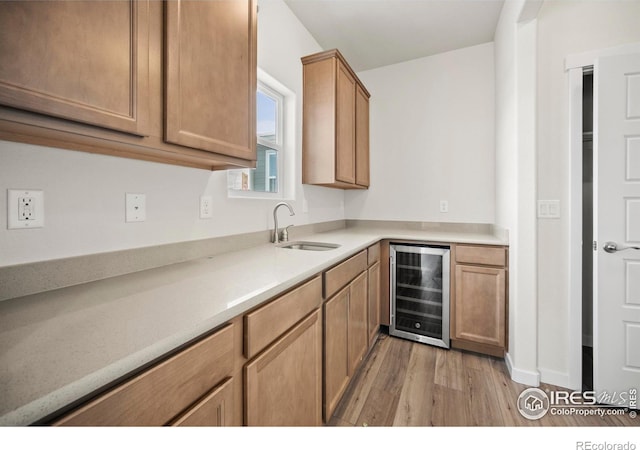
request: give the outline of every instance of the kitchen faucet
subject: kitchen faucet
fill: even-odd
[[[280,239],[278,227],[277,215],[277,211],[279,207],[284,205],[288,208],[290,212],[290,216],[296,215],[295,214],[292,208],[288,203],[284,202],[280,202],[275,206],[273,211],[274,223],[274,229],[272,239],[272,243],[279,243]],[[288,240],[288,236],[287,238],[282,240]]]

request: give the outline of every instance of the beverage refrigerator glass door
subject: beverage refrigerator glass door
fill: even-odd
[[[449,247],[401,244],[390,244],[390,286],[391,290],[390,315],[391,319],[390,334],[391,335],[446,348],[450,348],[449,323],[449,308],[450,252]]]

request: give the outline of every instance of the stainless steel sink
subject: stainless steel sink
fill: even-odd
[[[277,247],[288,249],[300,250],[315,251],[325,251],[335,249],[341,246],[338,244],[320,242],[300,241],[295,241],[293,242],[288,242],[282,243],[277,245]]]

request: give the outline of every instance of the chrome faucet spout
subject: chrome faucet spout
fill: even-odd
[[[281,203],[276,204],[273,211],[274,223],[274,228],[272,236],[272,242],[275,243],[279,243],[280,241],[279,237],[279,233],[277,217],[277,211],[280,206],[285,206],[289,209],[290,213],[290,216],[296,215],[293,209],[288,203],[284,202],[279,202]]]

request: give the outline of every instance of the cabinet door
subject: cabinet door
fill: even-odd
[[[349,292],[349,285],[324,304],[324,418],[327,422],[333,413],[349,382],[348,343]]]
[[[367,290],[368,284],[367,272],[365,271],[350,284],[349,303],[349,331],[348,335],[349,347],[349,376],[352,376],[362,360],[368,348],[368,305]]]
[[[338,61],[336,82],[337,82],[336,125],[336,180],[347,183],[355,184],[355,114],[356,92],[356,81],[341,61]]]
[[[380,323],[380,262],[377,262],[368,269],[368,324],[369,346],[373,345]]]
[[[256,160],[256,5],[255,0],[181,1],[166,2],[166,68],[165,139],[172,143],[250,160]]]
[[[454,339],[460,339],[473,342],[501,347],[505,346],[505,269],[460,265],[456,265],[453,330]]]
[[[357,185],[368,187],[370,183],[369,150],[369,99],[367,95],[361,87],[357,84],[356,97],[356,117],[355,128],[356,138],[355,147],[356,169],[356,176],[355,181]]]
[[[245,376],[246,426],[313,426],[322,424],[322,334],[321,311],[317,309],[261,354],[245,366]]]
[[[0,104],[140,135],[148,135],[149,121],[149,1],[55,1],[49,2],[3,1],[0,6]]]
[[[238,426],[242,425],[233,423],[234,412],[233,409],[233,378],[227,378],[223,383],[215,388],[201,400],[188,410],[172,423],[172,426],[209,426],[213,427],[230,426]]]

